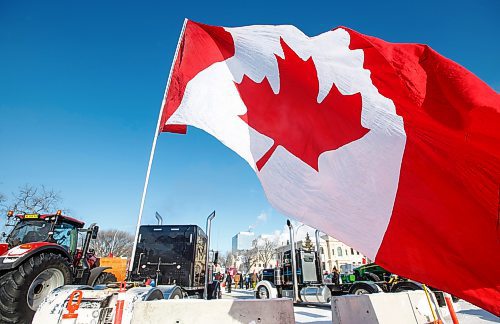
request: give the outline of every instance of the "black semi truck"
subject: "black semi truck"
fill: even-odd
[[[263,272],[263,277],[256,287],[256,299],[262,299],[287,297],[293,299],[295,303],[328,303],[333,295],[354,294],[361,294],[381,292],[383,291],[376,283],[368,281],[361,281],[353,283],[340,284],[323,282],[318,251],[309,251],[295,248],[295,241],[293,227],[289,219],[287,222],[290,234],[291,250],[285,251],[282,258],[280,266],[273,269],[265,269]],[[316,249],[318,249],[319,243],[319,231],[316,231]]]
[[[256,285],[256,299],[262,299],[287,297],[292,299],[297,303],[328,303],[333,295],[360,294],[382,292],[382,290],[376,283],[368,281],[360,281],[352,283],[337,284],[333,283],[324,283],[322,277],[319,257],[317,251],[309,251],[301,249],[293,249],[284,252],[280,266],[273,269],[264,269],[262,273],[262,280]],[[292,257],[295,252],[295,258]]]
[[[149,281],[155,285],[175,285],[179,286],[191,297],[202,296],[204,291],[207,245],[207,236],[203,230],[197,225],[142,225],[139,230],[139,234],[132,272],[129,274],[129,280],[137,282],[145,282]]]

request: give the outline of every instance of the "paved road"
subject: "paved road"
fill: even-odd
[[[500,318],[473,305],[464,301],[459,301],[457,308],[457,316],[460,324],[483,324],[500,323]],[[331,312],[329,305],[328,304],[324,307],[306,306],[295,306],[294,309],[295,319],[296,323],[314,323],[321,324],[332,323]],[[223,298],[228,299],[232,299],[236,298],[241,299],[253,299],[255,295],[253,290],[233,289],[231,295],[223,291]],[[447,323],[452,323],[448,319]]]

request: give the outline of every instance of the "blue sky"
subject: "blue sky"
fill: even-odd
[[[74,216],[89,222],[99,222],[102,228],[115,228],[134,231],[152,139],[165,84],[184,17],[209,24],[225,26],[237,26],[253,24],[293,24],[311,36],[341,25],[390,41],[425,43],[469,69],[499,92],[500,86],[499,52],[500,1],[400,1],[314,2],[268,1],[195,1],[167,2],[90,1],[82,2],[58,1],[0,1],[0,148],[2,152],[0,163],[0,192],[8,194],[24,184],[44,185],[60,192],[64,199],[63,207],[71,209]],[[190,223],[204,225],[206,216],[215,208],[217,217],[213,224],[214,248],[229,250],[231,236],[256,224],[255,233],[269,233],[284,226],[285,217],[273,210],[267,202],[259,182],[250,167],[234,153],[203,132],[190,128],[188,135],[162,134],[159,138],[144,215],[144,223],[153,223],[155,211],[161,212],[167,223]],[[267,214],[267,220],[257,220],[262,213]]]

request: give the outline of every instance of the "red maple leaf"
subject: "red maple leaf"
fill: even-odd
[[[317,102],[319,83],[316,68],[312,57],[304,61],[280,38],[281,45],[284,53],[284,60],[276,54],[280,77],[280,90],[278,94],[274,94],[266,76],[260,84],[255,82],[245,75],[241,83],[236,85],[241,97],[247,108],[247,114],[239,116],[251,127],[274,140],[274,144],[256,163],[258,170],[262,169],[278,146],[282,146],[288,151],[318,171],[318,157],[323,152],[337,149],[364,136],[369,130],[361,126],[361,108],[362,102],[360,93],[349,95],[342,95],[334,84],[329,93],[321,103]]]

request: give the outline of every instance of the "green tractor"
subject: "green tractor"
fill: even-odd
[[[369,282],[373,282],[385,292],[396,292],[412,290],[419,290],[423,289],[422,284],[399,276],[391,273],[375,263],[370,263],[353,269],[352,274],[342,274],[341,277],[343,283]]]
[[[375,263],[370,263],[353,269],[353,274],[349,275],[344,275],[343,280],[350,282],[371,281],[378,285],[384,292],[398,292],[416,290],[422,290],[423,286],[421,283],[396,275],[388,271]],[[445,302],[443,292],[432,287],[427,287],[433,291],[440,306],[444,306]],[[451,295],[453,302],[457,302],[459,299]]]

